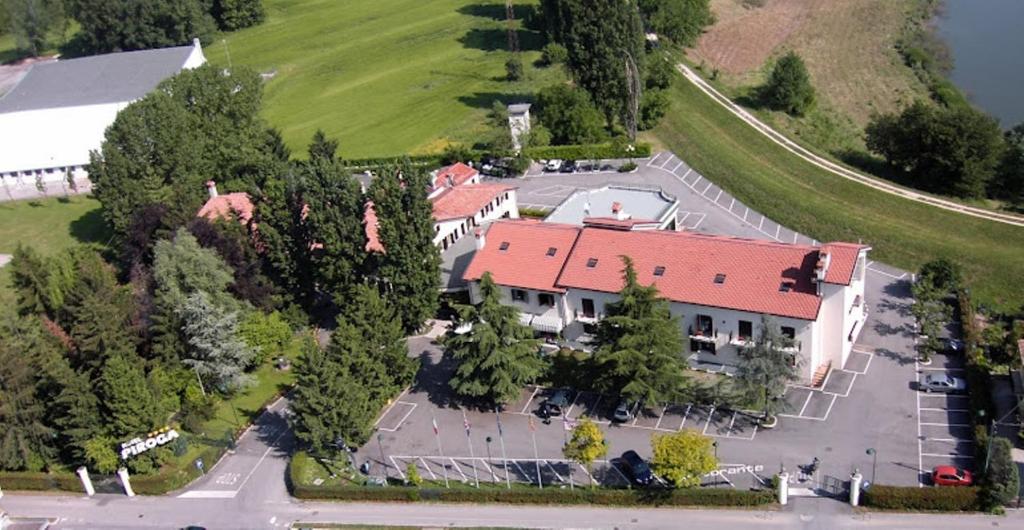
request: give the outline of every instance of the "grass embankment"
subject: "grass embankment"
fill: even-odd
[[[697,170],[750,206],[784,225],[823,241],[834,240],[863,241],[874,248],[870,258],[914,271],[924,262],[939,257],[948,257],[962,264],[975,296],[981,302],[1002,309],[1018,308],[1024,300],[1024,284],[1018,280],[1024,277],[1024,229],[974,218],[906,200],[880,192],[824,171],[787,152],[721,107],[691,84],[680,80],[671,93],[673,108],[653,134]]]
[[[302,157],[314,132],[319,128],[340,140],[340,155],[351,158],[440,151],[450,141],[474,142],[486,127],[482,122],[493,101],[519,101],[538,87],[565,78],[560,68],[540,69],[533,67],[543,41],[539,33],[521,28],[519,39],[528,80],[511,84],[504,80],[506,53],[505,4],[499,0],[429,0],[349,0],[341,3],[310,0],[265,0],[268,16],[264,25],[224,35],[232,63],[276,74],[266,85],[263,116],[281,131],[288,146]],[[227,64],[225,48],[219,41],[206,47],[206,56],[212,63]]]

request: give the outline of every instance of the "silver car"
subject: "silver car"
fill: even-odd
[[[966,390],[966,383],[964,379],[953,377],[946,374],[927,374],[921,384],[922,389],[926,392],[957,393],[962,392]]]

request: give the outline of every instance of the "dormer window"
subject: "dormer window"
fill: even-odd
[[[588,268],[594,268],[597,266],[598,260],[597,258],[589,258],[586,264],[587,269]]]
[[[782,292],[789,292],[792,290],[794,286],[794,282],[790,281],[785,281],[780,284],[779,291]]]
[[[721,273],[717,273],[714,279],[714,283],[717,284],[724,284],[724,283],[726,279],[726,274]]]
[[[546,252],[546,256],[550,257],[554,257],[555,256],[557,252],[557,248],[553,247],[549,247]]]
[[[663,276],[666,270],[664,266],[656,266],[654,269],[653,274],[654,276],[659,277]]]
[[[499,249],[499,251],[505,252],[509,249],[510,243],[506,241],[504,241],[500,244]]]

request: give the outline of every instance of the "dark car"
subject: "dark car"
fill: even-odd
[[[578,166],[575,160],[567,160],[564,161],[560,170],[563,173],[574,173],[578,171]]]
[[[625,471],[634,483],[643,486],[651,485],[655,479],[654,475],[647,462],[634,451],[630,450],[622,454],[620,460],[621,466]]]
[[[941,351],[952,354],[958,354],[963,353],[964,349],[963,342],[957,339],[941,337],[940,336],[939,341]]]
[[[562,389],[558,389],[542,403],[538,414],[542,417],[561,416],[566,408],[570,405],[570,395],[568,390]]]

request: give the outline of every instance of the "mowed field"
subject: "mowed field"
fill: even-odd
[[[244,64],[264,73],[275,73],[266,85],[263,115],[270,124],[279,128],[292,151],[302,157],[312,135],[319,128],[340,140],[340,155],[351,158],[440,151],[449,142],[473,143],[486,128],[482,122],[494,100],[519,101],[542,85],[564,79],[561,69],[537,69],[531,65],[539,56],[540,34],[520,28],[519,38],[528,77],[524,82],[510,83],[504,80],[506,59],[505,3],[500,0],[264,0],[269,16],[263,25],[225,35],[226,41],[210,44],[205,51],[209,61],[218,64]],[[517,2],[522,8],[530,2]]]
[[[831,240],[862,241],[874,247],[870,258],[914,271],[925,261],[946,256],[961,263],[977,298],[987,304],[1006,309],[1019,308],[1024,298],[1024,229],[949,212],[889,195],[821,170],[786,151],[734,116],[688,82],[679,79],[671,94],[672,110],[654,134],[662,144],[672,150],[695,169],[751,207],[786,226],[822,241]]]
[[[819,97],[826,106],[841,113],[862,128],[872,113],[894,111],[918,97],[927,97],[926,88],[903,63],[895,47],[907,17],[918,0],[762,0],[763,7],[754,7],[752,0],[710,0],[717,21],[701,38],[696,47],[688,52],[688,57],[697,64],[704,63],[707,71],[718,69],[721,83],[734,88],[762,84],[766,72],[765,63],[787,51],[794,50],[805,60]]]

